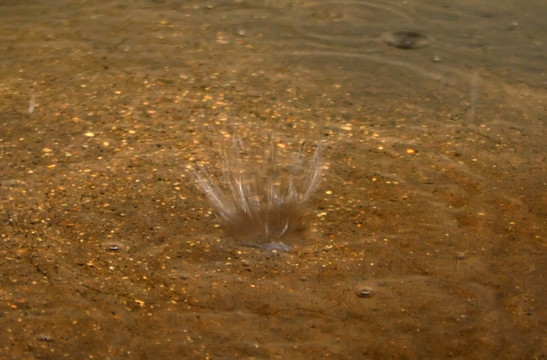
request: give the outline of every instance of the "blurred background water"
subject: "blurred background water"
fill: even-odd
[[[258,358],[262,359],[359,358],[545,358],[545,204],[546,4],[542,1],[324,1],[5,1],[0,2],[0,259],[1,354],[3,358]],[[218,161],[224,137],[232,130],[253,146],[260,147],[270,129],[282,140],[327,141],[331,145],[323,181],[310,207],[310,230],[300,238],[290,239],[291,251],[278,253],[246,247],[224,236],[209,204],[188,177],[184,165],[195,160]]]

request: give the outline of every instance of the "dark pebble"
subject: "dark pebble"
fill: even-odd
[[[373,296],[374,292],[370,289],[361,289],[356,292],[357,296],[361,298],[369,298]]]
[[[414,49],[421,48],[428,45],[430,41],[428,37],[422,34],[416,32],[408,31],[394,31],[382,35],[382,39],[389,45],[402,49]]]
[[[118,245],[113,244],[108,246],[108,251],[112,252],[116,252],[120,249]]]

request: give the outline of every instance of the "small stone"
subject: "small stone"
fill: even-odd
[[[112,252],[116,252],[120,250],[119,246],[115,244],[112,244],[108,246],[108,251]]]
[[[42,334],[37,337],[38,342],[39,341],[44,342],[54,342],[54,339],[50,336],[46,334]]]
[[[370,289],[366,288],[362,289],[359,289],[356,293],[357,296],[361,298],[369,298],[373,296],[374,295],[374,291]]]
[[[392,32],[384,33],[382,36],[383,41],[389,45],[401,49],[414,49],[421,48],[426,46],[430,43],[430,39],[425,35],[421,34],[417,32],[409,31],[394,31]]]

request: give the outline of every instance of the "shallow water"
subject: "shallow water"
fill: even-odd
[[[406,1],[282,1],[255,3],[242,1],[89,1],[4,1],[0,7],[0,270],[1,358],[258,358],[262,359],[365,358],[546,358],[545,265],[545,163],[546,75],[545,71],[546,7],[542,1],[503,1],[492,7],[489,1]],[[290,252],[263,251],[225,237],[209,204],[187,175],[184,165],[195,160],[218,161],[222,134],[235,129],[249,143],[259,146],[269,130],[284,138],[328,142],[327,171],[311,206],[307,233],[286,239]],[[404,50],[386,43],[385,35],[398,31],[411,31],[427,38],[425,45]]]

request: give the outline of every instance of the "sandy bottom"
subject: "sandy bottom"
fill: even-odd
[[[437,7],[407,8],[349,3],[346,11],[332,3],[303,5],[281,2],[254,9],[239,3],[182,4],[166,1],[87,3],[64,1],[51,7],[20,3],[0,6],[0,324],[0,357],[23,359],[184,359],[418,359],[473,358],[542,359],[546,357],[545,265],[546,261],[545,87],[533,72],[537,64],[530,60],[527,73],[520,73],[512,58],[497,56],[497,43],[511,44],[525,59],[537,59],[531,34],[506,29],[503,15],[485,16],[483,38],[449,36],[461,23],[426,24],[415,30],[433,40],[423,48],[403,49],[387,45],[378,36],[397,29],[390,16],[410,22]],[[236,133],[258,149],[271,130],[280,140],[328,143],[323,180],[307,209],[307,230],[282,239],[290,251],[263,250],[224,235],[212,208],[187,173],[187,165],[199,160],[216,169],[227,134]],[[357,28],[356,15],[374,18],[377,29]],[[479,23],[470,17],[468,33]]]

